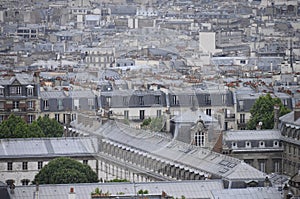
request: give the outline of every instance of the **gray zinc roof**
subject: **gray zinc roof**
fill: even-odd
[[[237,189],[232,189],[214,190],[212,193],[214,197],[214,198],[223,199],[239,199],[243,198],[248,199],[263,199],[267,198],[278,199],[282,198],[281,193],[275,188],[267,187],[269,188],[257,188]]]
[[[259,131],[255,130],[242,130],[240,131],[230,131],[224,132],[223,137],[224,140],[229,141],[236,141],[253,140],[273,140],[280,139],[281,134],[279,130],[263,130]]]
[[[216,153],[206,149],[197,147],[174,140],[163,137],[159,134],[131,128],[129,126],[116,122],[107,122],[95,133],[101,135],[107,140],[123,147],[133,148],[146,153],[165,160],[173,164],[179,164],[186,168],[192,168],[201,172],[201,171],[216,176],[230,180],[243,180],[247,179],[251,180],[255,179],[260,180],[265,180],[265,174],[247,164],[243,163],[240,160]]]
[[[109,192],[113,196],[117,196],[117,193],[123,192],[125,196],[135,196],[137,191],[141,189],[149,191],[149,194],[156,195],[161,195],[163,191],[169,195],[175,198],[179,198],[183,195],[187,198],[213,198],[212,194],[212,190],[219,191],[223,190],[223,186],[222,181],[218,180],[212,180],[208,181],[178,181],[168,182],[134,183],[95,183],[75,184],[53,185],[39,185],[39,198],[56,199],[68,199],[68,195],[71,187],[74,188],[74,192],[76,193],[76,199],[84,199],[91,198],[91,194],[97,187],[101,189],[103,193]],[[14,191],[14,194],[11,194],[11,199],[30,199],[34,198],[34,194],[36,187],[32,185],[30,186],[17,186]]]
[[[93,137],[82,137],[78,138],[38,138],[32,139],[34,138],[26,139],[2,139],[0,143],[0,158],[18,158],[39,157],[46,157],[71,156],[75,156],[82,155],[80,156],[92,155],[96,154],[98,151],[97,138]]]

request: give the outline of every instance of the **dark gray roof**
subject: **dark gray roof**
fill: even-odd
[[[40,97],[43,99],[48,99],[52,98],[52,99],[54,98],[59,99],[63,99],[67,97],[67,96],[64,91],[41,91],[40,93]]]

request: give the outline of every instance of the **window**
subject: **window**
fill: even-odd
[[[259,143],[259,147],[265,147],[265,142],[264,141],[260,141]]]
[[[279,142],[278,141],[274,141],[273,144],[274,147],[278,147],[279,146]]]
[[[245,122],[245,114],[240,114],[240,123],[244,124]]]
[[[0,109],[4,110],[4,104],[5,102],[4,101],[0,101]]]
[[[179,103],[176,95],[172,95],[172,104],[174,105],[178,105]]]
[[[130,111],[126,110],[124,112],[124,119],[129,119],[129,112]]]
[[[211,109],[206,109],[206,115],[207,115],[211,116]]]
[[[32,110],[33,108],[33,101],[28,101],[27,104],[28,110]]]
[[[211,99],[210,95],[205,95],[205,104],[207,105],[211,105]]]
[[[59,122],[60,121],[60,117],[59,116],[61,115],[56,113],[55,116],[55,120]]]
[[[14,87],[10,87],[10,94],[13,95],[20,95],[21,93],[21,87],[19,86],[12,86]]]
[[[259,170],[263,172],[265,172],[266,163],[265,160],[259,160]]]
[[[237,143],[236,142],[232,142],[232,148],[237,148]]]
[[[34,115],[28,115],[28,123],[31,124],[34,120]]]
[[[240,111],[244,111],[244,101],[239,101]]]
[[[44,100],[43,102],[44,108],[44,110],[49,110],[49,105],[48,100]]]
[[[205,145],[205,136],[204,132],[196,132],[195,135],[194,140],[195,138],[195,145],[197,146],[204,147]]]
[[[88,164],[88,160],[83,160],[83,164],[87,165]]]
[[[29,185],[30,180],[28,179],[24,179],[22,180],[21,181],[22,185],[25,186]]]
[[[28,170],[28,162],[22,162],[22,169],[24,170]]]
[[[4,87],[2,86],[0,86],[0,95],[2,95],[3,97],[4,93]]]
[[[155,96],[155,104],[160,104],[160,96]]]
[[[13,169],[13,162],[7,162],[7,169],[8,171],[12,171]]]
[[[251,148],[251,142],[250,141],[246,141],[245,146],[247,148]]]
[[[19,109],[19,101],[13,101],[13,109]]]
[[[90,109],[93,109],[94,107],[94,99],[88,99],[88,105]],[[111,105],[110,104],[110,106],[111,106]]]
[[[38,161],[38,170],[42,169],[43,166],[43,162],[42,161]]]
[[[162,113],[161,114],[161,110],[157,110],[157,117],[161,117]]]
[[[27,88],[27,95],[29,96],[33,96],[33,86],[29,85],[25,88]]]
[[[106,102],[106,106],[110,107],[111,105],[111,97],[107,97],[105,98]]]
[[[139,114],[140,120],[144,120],[145,118],[145,110],[140,110],[140,116]]]
[[[64,106],[63,108],[63,100],[62,99],[58,99],[57,104],[58,102],[58,110],[63,110]]]
[[[128,102],[127,97],[123,97],[123,105],[126,106],[128,105]]]
[[[144,101],[143,96],[139,96],[139,105],[144,105]]]
[[[226,103],[226,94],[222,94],[221,99],[222,97],[222,104],[225,105]]]
[[[274,162],[274,172],[276,173],[280,173],[280,161],[276,160]]]

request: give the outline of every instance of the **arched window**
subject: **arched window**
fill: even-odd
[[[197,146],[204,147],[205,145],[205,136],[204,132],[199,132],[199,131],[195,133],[195,138],[194,136],[195,141],[195,145]]]

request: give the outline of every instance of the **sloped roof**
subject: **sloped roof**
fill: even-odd
[[[223,137],[224,140],[229,141],[234,141],[253,140],[276,140],[280,139],[281,135],[280,131],[278,130],[259,130],[261,131],[253,130],[244,130],[238,131],[230,130],[232,131],[228,131],[224,132]]]
[[[209,150],[191,145],[164,137],[157,133],[153,133],[137,129],[130,128],[129,126],[116,122],[109,121],[105,124],[95,133],[104,137],[104,141],[122,147],[128,148],[128,149],[132,148],[152,156],[155,158],[162,159],[174,165],[180,165],[184,168],[189,169],[191,168],[195,170],[230,180],[251,180],[255,179],[260,180],[265,180],[265,174],[260,171],[237,159],[213,152]]]
[[[68,198],[68,193],[70,192],[70,188],[73,187],[76,194],[76,199],[84,199],[91,198],[91,194],[97,187],[102,190],[103,193],[109,192],[113,196],[117,196],[117,193],[123,192],[125,196],[135,196],[137,191],[141,189],[148,190],[149,194],[154,195],[161,195],[163,191],[169,195],[175,198],[179,198],[183,195],[187,198],[213,198],[211,191],[216,190],[220,191],[223,190],[223,186],[222,181],[218,180],[211,180],[209,181],[180,181],[166,182],[128,183],[94,183],[74,184],[52,185],[39,185],[39,198],[56,199],[64,199]],[[36,187],[32,185],[30,186],[18,186],[14,189],[15,193],[11,195],[11,199],[32,199],[36,188]]]
[[[79,156],[93,155],[98,152],[97,138],[93,137],[83,137],[77,138],[71,137],[73,138],[42,138],[6,139],[2,139],[0,143],[0,158],[19,158],[42,157],[48,157],[69,156],[76,156],[81,155]]]

